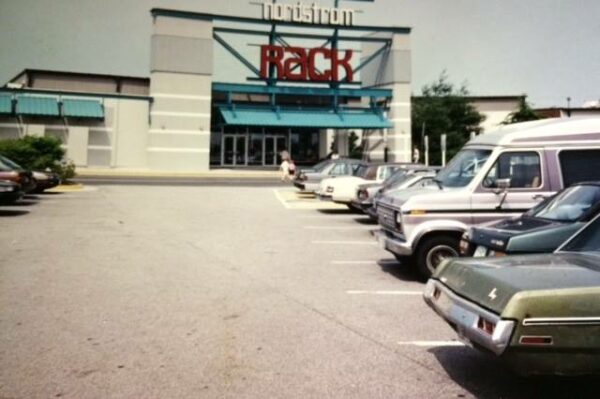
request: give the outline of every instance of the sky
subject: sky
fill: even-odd
[[[412,67],[412,89],[414,94],[420,94],[421,88],[437,79],[444,70],[455,85],[465,84],[472,95],[526,95],[535,107],[566,106],[568,96],[573,106],[600,99],[600,0],[376,0],[370,3],[341,0],[340,7],[362,10],[355,22],[360,25],[397,26],[411,27]],[[149,77],[151,28],[150,8],[157,7],[261,18],[261,7],[254,4],[260,0],[0,0],[0,85],[27,68]],[[219,74],[239,78],[241,66],[216,45],[216,59],[220,59]],[[236,42],[242,53],[252,54],[252,46]],[[333,0],[314,0],[322,6],[333,6]],[[278,0],[283,3],[296,4],[294,0]],[[304,0],[304,4],[312,4],[313,0]]]

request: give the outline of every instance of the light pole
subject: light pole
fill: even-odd
[[[567,116],[570,117],[571,117],[571,108],[570,106],[571,98],[570,96],[566,98],[567,100]]]

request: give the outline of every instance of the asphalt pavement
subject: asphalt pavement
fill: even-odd
[[[391,255],[379,248],[371,233],[378,226],[344,208],[299,195],[288,185],[273,187],[170,185],[88,185],[83,191],[30,196],[20,205],[0,208],[0,398],[166,398],[328,398],[597,397],[597,380],[588,378],[520,378],[505,369],[498,361],[459,343],[454,332],[424,304],[421,293],[424,286],[408,265],[399,265]]]

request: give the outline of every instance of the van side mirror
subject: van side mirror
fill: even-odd
[[[506,199],[510,185],[511,179],[509,178],[504,178],[502,179],[497,179],[496,181],[496,185],[497,189],[496,194],[503,194],[501,199],[499,203],[496,208],[498,210],[502,208],[502,206]]]
[[[498,191],[502,192],[507,190],[510,188],[511,180],[510,178],[503,178],[501,179],[497,179],[496,182],[496,186],[498,190]]]

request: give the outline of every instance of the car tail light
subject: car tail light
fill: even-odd
[[[368,198],[369,197],[368,192],[369,191],[365,190],[362,189],[358,191],[358,198],[362,200],[364,200]]]
[[[492,251],[494,250],[490,251],[489,256],[494,257],[502,257],[506,256],[506,253],[499,251]]]
[[[493,335],[496,325],[495,323],[481,317],[479,317],[477,324],[478,329],[490,335]]]
[[[522,345],[540,346],[547,345],[552,345],[553,343],[553,338],[550,336],[521,336],[519,342]]]

